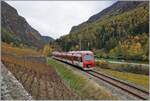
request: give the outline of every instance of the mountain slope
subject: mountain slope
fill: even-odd
[[[44,38],[41,36],[39,32],[30,26],[26,20],[22,16],[18,15],[17,10],[6,3],[7,2],[2,1],[1,4],[1,25],[2,41],[3,41],[7,43],[12,43],[16,45],[20,45],[18,44],[22,43],[28,46],[32,46],[40,48],[45,44]]]
[[[70,33],[75,32],[77,32],[78,29],[82,28],[91,23],[95,22],[96,20],[100,20],[104,18],[107,18],[118,15],[125,12],[132,10],[140,6],[148,5],[149,4],[145,1],[146,2],[132,1],[129,2],[125,1],[119,1],[115,3],[109,7],[100,12],[99,13],[92,16],[85,22],[84,22],[77,26],[73,26],[70,32]]]
[[[58,39],[56,41],[62,48],[64,50],[68,50],[66,51],[73,50],[78,50],[78,48],[81,43],[81,46],[82,50],[89,49],[103,49],[107,54],[112,53],[112,54],[117,56],[118,57],[127,57],[129,56],[125,56],[129,53],[125,53],[119,54],[113,52],[119,52],[121,53],[121,50],[119,51],[115,49],[120,49],[124,46],[120,46],[120,45],[124,45],[124,41],[126,43],[128,47],[132,48],[131,44],[132,46],[136,45],[133,43],[138,43],[136,48],[134,49],[136,50],[137,46],[138,48],[142,48],[145,50],[140,50],[140,49],[136,52],[131,49],[130,54],[135,55],[128,58],[138,57],[137,55],[141,56],[139,57],[141,58],[145,56],[147,57],[148,51],[147,45],[148,43],[149,23],[149,14],[148,1],[120,1],[107,8],[101,12],[89,18],[89,20],[83,23],[78,26],[72,27],[72,28],[69,34]],[[137,40],[130,42],[132,39],[136,38],[137,36],[139,40]],[[141,39],[145,39],[142,43]],[[118,47],[119,42],[120,44]],[[125,41],[128,40],[128,42]],[[124,55],[124,56],[121,55],[125,54]],[[137,54],[140,53],[142,54]]]
[[[133,2],[119,1],[117,2],[111,6],[105,9],[101,12],[97,14],[90,17],[88,21],[89,22],[93,22],[107,16],[113,16],[126,12],[134,9],[138,7],[139,6],[145,5],[147,3],[145,2],[141,2],[135,1]]]
[[[47,43],[55,41],[54,40],[54,39],[48,36],[42,36],[44,42]]]

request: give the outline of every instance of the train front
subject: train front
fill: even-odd
[[[92,52],[85,52],[82,57],[83,63],[83,69],[86,70],[92,70],[94,66],[94,56]]]

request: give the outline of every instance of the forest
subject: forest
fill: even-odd
[[[115,15],[107,15],[102,18],[95,21],[91,23],[86,23],[82,28],[75,30],[77,31],[72,31],[67,35],[63,36],[55,41],[61,46],[62,50],[62,51],[81,50],[93,50],[95,54],[97,57],[108,58],[113,58],[131,60],[141,60],[148,61],[148,48],[149,39],[148,41],[149,33],[149,14],[148,5],[143,5],[133,9],[132,9],[123,13]]]

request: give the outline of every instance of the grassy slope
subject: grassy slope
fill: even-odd
[[[83,76],[75,74],[72,70],[67,68],[63,65],[59,63],[55,60],[51,59],[48,59],[48,63],[53,67],[55,68],[57,72],[64,81],[66,84],[70,86],[70,88],[74,89],[81,97],[82,95],[82,99],[117,99],[117,98],[113,96],[103,88],[97,85],[92,83],[83,77]]]
[[[146,89],[150,88],[149,87],[149,76],[138,74],[123,72],[121,72],[108,69],[103,69],[97,68],[97,70],[101,71],[107,74],[117,78],[123,80],[133,83],[142,87]]]

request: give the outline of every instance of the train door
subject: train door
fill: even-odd
[[[78,57],[78,63],[77,63],[79,67],[80,65],[80,57]]]
[[[72,64],[74,64],[74,56],[72,52],[71,59]]]
[[[83,67],[82,57],[81,55],[78,59],[79,65],[81,67]]]

